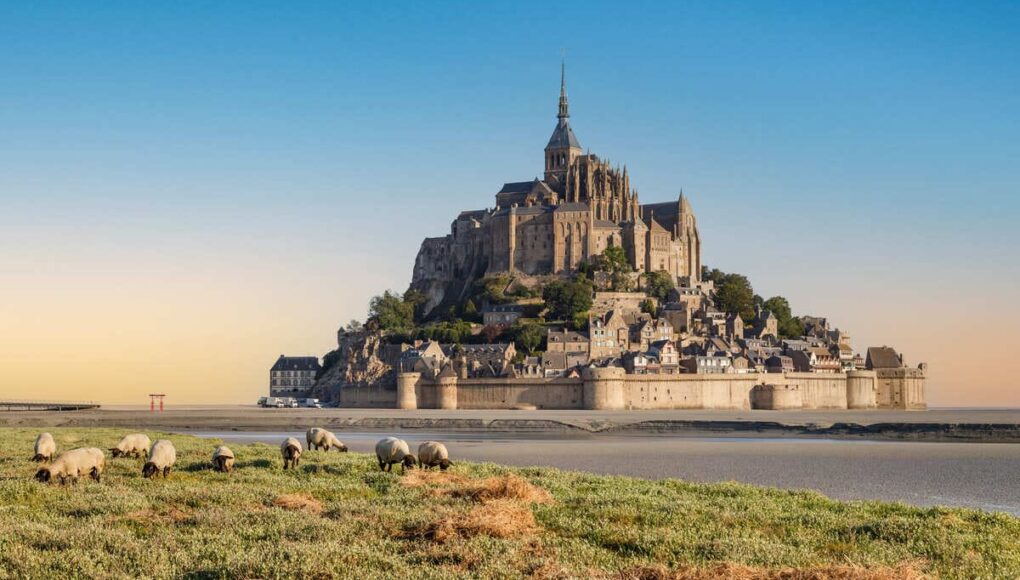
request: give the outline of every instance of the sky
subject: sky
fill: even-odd
[[[933,406],[1020,406],[1020,388],[1009,363],[1018,349],[1020,265],[1020,4],[1013,2],[594,2],[434,3],[234,2],[0,2],[0,397],[145,404],[149,392],[167,392],[167,403],[249,403],[268,391],[268,370],[278,355],[322,355],[336,347],[336,329],[353,318],[364,319],[371,295],[406,288],[421,239],[445,234],[458,211],[491,207],[500,185],[541,175],[544,146],[556,122],[561,57],[565,54],[572,125],[583,147],[626,166],[644,203],[674,200],[682,188],[697,213],[706,265],[747,275],[760,296],[787,296],[797,314],[822,315],[852,335],[855,348],[891,344],[911,363],[929,362],[928,401]]]

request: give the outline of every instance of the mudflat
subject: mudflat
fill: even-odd
[[[574,410],[417,410],[336,408],[320,409],[268,409],[239,406],[173,406],[162,412],[152,412],[146,407],[114,407],[77,411],[18,411],[0,412],[0,426],[13,427],[63,426],[68,427],[143,427],[167,429],[234,430],[278,430],[317,424],[334,430],[425,429],[522,432],[527,431],[580,431],[594,433],[660,433],[765,437],[809,437],[901,440],[999,442],[1020,442],[1020,409],[937,409],[925,411],[847,410],[758,411],[736,410],[604,411]]]

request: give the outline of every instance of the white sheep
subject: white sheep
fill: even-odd
[[[375,449],[380,469],[387,472],[392,471],[392,465],[398,463],[402,464],[402,474],[408,468],[414,468],[416,461],[414,455],[410,453],[410,449],[405,441],[394,437],[388,437],[377,442]]]
[[[321,449],[327,451],[332,448],[335,448],[341,452],[348,452],[347,446],[336,438],[334,434],[327,430],[315,427],[308,430],[306,434],[307,450],[317,450]]]
[[[152,446],[149,451],[147,460],[143,467],[142,473],[145,478],[150,478],[154,475],[161,472],[164,478],[168,477],[171,470],[176,461],[176,450],[172,442],[168,440],[157,440]]]
[[[38,435],[35,441],[34,448],[35,453],[32,461],[41,462],[51,460],[56,451],[56,444],[51,434],[47,432],[45,432]]]
[[[113,458],[132,455],[138,458],[144,457],[148,452],[151,446],[151,439],[146,435],[138,432],[134,434],[126,435],[116,446],[109,449]]]
[[[295,438],[289,437],[281,443],[281,452],[283,459],[283,467],[285,470],[289,468],[296,468],[299,464],[302,448],[300,442]]]
[[[75,484],[79,477],[86,474],[97,482],[101,481],[102,473],[105,467],[105,456],[102,450],[95,448],[79,448],[68,451],[61,455],[48,466],[40,468],[34,477],[41,482],[48,482],[59,479],[62,484],[69,480]]]
[[[212,456],[212,462],[216,471],[225,472],[230,472],[234,465],[235,457],[232,451],[227,446],[218,446],[215,450]]]
[[[418,458],[419,464],[422,468],[427,469],[438,466],[442,472],[454,464],[449,459],[449,454],[447,448],[443,443],[432,441],[427,441],[420,444],[418,450]]]

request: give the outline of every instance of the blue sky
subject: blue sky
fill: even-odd
[[[987,2],[763,3],[507,3],[492,7],[476,3],[336,3],[174,2],[158,6],[119,2],[88,3],[4,2],[0,4],[0,269],[7,276],[7,316],[32,329],[22,348],[42,348],[58,327],[113,351],[136,330],[127,322],[111,335],[93,336],[92,323],[66,315],[84,309],[118,320],[102,297],[114,283],[141,310],[232,312],[232,318],[196,317],[186,328],[239,346],[231,370],[246,377],[231,392],[246,393],[279,351],[325,353],[339,322],[364,315],[367,298],[384,288],[404,289],[420,238],[444,234],[458,210],[488,207],[502,182],[529,179],[542,172],[542,149],[555,122],[560,56],[565,50],[572,122],[583,147],[627,166],[644,202],[674,199],[682,186],[698,213],[707,264],[748,274],[761,294],[789,296],[795,311],[827,315],[867,344],[893,342],[912,359],[932,362],[933,384],[947,394],[973,369],[964,365],[940,377],[937,369],[952,345],[930,338],[937,330],[961,340],[989,310],[1015,328],[1012,299],[1020,288],[1020,201],[1020,4]],[[48,297],[66,314],[48,317],[53,302],[40,303],[39,287],[62,288]],[[1005,393],[1005,376],[988,380],[990,392]],[[1001,335],[1002,355],[1015,350],[1016,341]],[[162,348],[190,342],[186,333]]]

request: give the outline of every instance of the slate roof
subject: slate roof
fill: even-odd
[[[597,228],[611,229],[612,228],[619,228],[619,225],[608,220],[599,219],[594,221],[594,227]]]
[[[535,180],[530,181],[518,182],[512,182],[504,183],[503,188],[497,193],[529,193],[534,185]]]
[[[281,354],[271,369],[271,371],[317,371],[322,368],[317,357],[288,357]]]
[[[891,368],[900,368],[903,366],[896,351],[891,347],[884,346],[882,347],[869,347],[867,351],[866,368],[869,370]]]
[[[566,119],[560,119],[547,145],[546,149],[555,148],[560,148],[571,147],[580,148],[580,145],[571,127]]]

